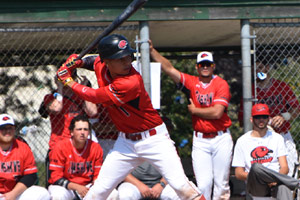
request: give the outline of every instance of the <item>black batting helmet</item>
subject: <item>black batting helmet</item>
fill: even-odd
[[[136,52],[136,50],[131,48],[128,41],[124,36],[117,34],[114,34],[107,36],[100,40],[98,47],[99,54],[101,59],[118,59],[128,55],[130,55],[135,52]]]

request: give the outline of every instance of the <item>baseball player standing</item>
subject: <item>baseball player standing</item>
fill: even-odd
[[[161,63],[162,70],[177,84],[181,87],[189,91],[190,101],[188,109],[192,116],[193,127],[194,131],[192,155],[193,167],[198,188],[203,192],[206,199],[211,199],[212,188],[213,186],[213,199],[229,199],[230,195],[229,178],[232,153],[233,143],[229,129],[231,121],[227,114],[227,109],[231,96],[227,82],[218,76],[213,74],[215,66],[211,52],[202,52],[198,54],[196,68],[200,76],[194,76],[183,73],[174,68],[169,60],[162,56],[153,46],[150,40],[150,53],[153,60]]]
[[[105,199],[116,186],[136,167],[146,161],[155,166],[182,200],[199,199],[206,199],[196,189],[191,186],[185,174],[173,142],[170,138],[166,127],[158,113],[153,107],[149,96],[145,89],[142,77],[132,66],[133,54],[135,50],[131,48],[126,38],[121,35],[114,34],[105,37],[98,43],[98,49],[100,57],[88,57],[85,59],[66,63],[58,70],[57,75],[61,81],[83,99],[96,103],[100,103],[107,108],[112,120],[120,132],[117,140],[112,150],[107,156],[97,179],[86,195],[85,199]],[[72,80],[70,74],[74,67],[84,67],[95,71],[97,77],[99,88],[95,89],[81,85]],[[77,55],[71,55],[75,60]]]
[[[88,138],[91,131],[91,126],[87,117],[79,115],[72,119],[69,128],[71,136],[71,140],[67,138],[58,142],[56,146],[51,151],[49,156],[50,160],[50,166],[51,176],[49,180],[50,185],[48,189],[52,198],[56,200],[71,200],[78,196],[82,198],[85,196],[89,189],[88,184],[92,184],[98,175],[103,162],[103,154],[102,149],[99,144],[94,142]]]
[[[34,186],[38,179],[37,174],[38,170],[36,166],[33,154],[29,146],[25,143],[15,138],[15,124],[13,119],[10,115],[4,114],[0,114],[0,200],[29,200],[27,199],[36,200],[50,200],[50,196],[48,192],[45,188],[38,186]]]

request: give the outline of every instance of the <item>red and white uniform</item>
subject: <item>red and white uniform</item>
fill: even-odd
[[[51,134],[49,144],[49,149],[53,148],[57,142],[65,138],[71,138],[70,133],[69,128],[68,130],[71,121],[74,117],[80,114],[84,114],[83,106],[84,102],[84,101],[77,96],[73,94],[72,98],[63,97],[63,107],[61,111],[61,112],[55,114],[53,113],[49,113],[51,125]],[[49,94],[44,97],[44,105],[46,106],[54,100],[53,94]]]
[[[2,151],[0,148],[0,200],[1,198],[2,194],[6,193],[12,190],[20,179],[25,175],[33,174],[38,172],[32,151],[28,145],[20,140],[14,139],[12,145],[8,151]],[[38,186],[31,186],[22,193],[17,199],[41,199],[51,199],[46,189]]]
[[[118,77],[112,80],[105,65],[101,62],[98,56],[94,63],[94,67],[99,87],[97,91],[78,84],[74,85],[72,89],[73,89],[75,93],[85,100],[95,103],[100,103],[107,108],[111,118],[118,130],[127,134],[139,132],[147,130],[159,125],[163,123],[157,111],[152,106],[150,98],[143,85],[143,80],[139,73],[132,67],[129,75]]]
[[[99,86],[99,89],[93,89],[75,83],[72,88],[75,93],[85,100],[95,103],[100,103],[107,108],[112,120],[120,132],[119,136],[112,150],[107,156],[97,179],[85,197],[84,200],[95,199],[106,199],[112,190],[136,167],[146,161],[155,166],[182,199],[191,199],[200,194],[190,184],[184,173],[181,163],[172,140],[170,140],[168,132],[165,125],[157,112],[153,107],[149,96],[144,87],[143,79],[139,73],[132,67],[129,74],[111,79],[107,67],[101,62],[98,56],[94,63],[94,68]]]
[[[213,193],[213,199],[229,199],[230,195],[229,181],[230,167],[232,154],[233,142],[230,133],[228,129],[231,125],[231,121],[226,112],[231,96],[227,82],[215,74],[210,82],[206,84],[200,81],[198,76],[193,76],[185,73],[181,73],[181,79],[180,81],[183,86],[190,91],[190,97],[197,108],[205,108],[220,104],[226,107],[224,114],[220,119],[207,119],[192,115],[192,119],[194,131],[192,156],[193,162],[193,166],[197,183],[199,190],[203,192],[206,199],[211,200],[211,195],[212,187],[214,188]]]
[[[97,177],[101,168],[103,160],[103,154],[100,145],[88,139],[85,146],[80,153],[73,145],[71,139],[65,139],[60,141],[50,153],[50,164],[51,176],[48,183],[52,184],[61,178],[65,178],[71,182],[77,183],[82,185],[86,185],[94,181]]]
[[[257,98],[259,103],[263,103],[268,105],[270,110],[270,116],[271,118],[281,114],[287,112],[290,108],[299,110],[300,106],[296,96],[288,84],[279,80],[271,78],[270,82],[269,87],[262,88],[258,87],[256,89]],[[294,171],[295,165],[298,161],[298,153],[293,139],[289,130],[291,126],[289,121],[285,121],[280,128],[274,128],[275,132],[280,133],[284,138],[285,143],[288,154],[287,155],[287,159],[289,170],[288,176],[292,176]],[[239,120],[242,121],[243,117],[243,101],[241,101],[239,116]],[[254,87],[252,87],[253,91],[252,92],[254,99]]]

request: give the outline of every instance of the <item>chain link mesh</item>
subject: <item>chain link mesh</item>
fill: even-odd
[[[300,90],[300,84],[299,80],[300,76],[300,65],[299,61],[300,50],[299,46],[300,42],[300,26],[299,19],[292,19],[288,20],[263,20],[253,23],[252,26],[253,35],[256,35],[254,49],[254,53],[256,61],[260,61],[265,66],[270,66],[266,72],[268,77],[274,80],[279,80],[287,84],[299,100]],[[284,89],[280,83],[277,87],[274,81],[272,83],[273,87],[271,92],[268,93],[268,97],[262,101],[270,105],[271,111],[282,113],[288,111],[291,113],[295,111],[296,118],[290,120],[291,126],[290,131],[298,149],[300,144],[299,139],[300,136],[299,131],[300,125],[298,116],[299,108],[292,100],[286,104],[286,98],[285,98],[288,88],[284,87]],[[259,81],[256,81],[256,91],[261,87]],[[260,66],[256,66],[257,72],[260,72]],[[291,95],[286,95],[290,98],[291,98]],[[253,74],[255,78],[257,74]],[[267,86],[271,88],[271,85]]]
[[[73,25],[61,23],[49,24],[38,23],[26,24],[1,24],[0,33],[1,50],[0,61],[0,107],[1,113],[7,113],[13,116],[16,121],[17,131],[30,145],[34,153],[39,169],[40,185],[45,185],[45,170],[44,163],[48,148],[48,144],[51,130],[49,118],[42,118],[38,112],[39,107],[45,95],[56,89],[56,85],[54,81],[54,76],[57,69],[67,58],[71,53],[79,53],[102,32],[105,26],[95,26],[95,24],[77,23]],[[257,37],[256,44],[256,57],[267,56],[272,56],[272,68],[270,76],[284,81],[290,85],[295,94],[299,98],[299,43],[298,38],[299,26],[284,25],[278,26],[282,21],[261,26],[252,26]],[[179,149],[180,155],[190,155],[191,149],[192,134],[190,118],[186,108],[187,101],[181,101],[185,98],[182,93],[177,91],[172,81],[163,74],[162,78],[161,111],[162,115],[169,117],[175,126],[171,134]],[[216,63],[216,73],[226,80],[230,85],[232,97],[228,112],[233,124],[230,129],[234,139],[240,136],[243,132],[238,123],[237,117],[242,91],[242,77],[240,57],[240,52],[220,50],[214,52],[214,59]],[[182,71],[192,74],[197,74],[194,69],[197,52],[177,52],[166,54],[175,67]],[[138,34],[138,24],[131,23],[115,31],[127,37],[133,47]],[[107,115],[104,111],[100,114],[103,119],[99,124],[103,133],[109,132],[114,129]],[[97,82],[94,73],[79,69],[78,74],[89,79],[93,88],[97,88]],[[298,146],[298,140],[300,136],[297,131],[299,127],[299,119],[295,118],[291,124],[291,132]],[[188,145],[180,145],[185,138],[189,141]],[[97,53],[96,50],[90,53]],[[106,143],[102,144],[103,148]]]
[[[25,139],[33,151],[39,170],[39,185],[45,185],[45,159],[48,149],[48,144],[51,132],[50,122],[49,118],[42,118],[38,112],[41,103],[45,95],[57,89],[54,78],[57,69],[68,57],[72,53],[79,53],[84,49],[103,31],[106,26],[98,26],[94,24],[80,23],[66,25],[62,23],[48,24],[21,24],[2,24],[0,30],[0,51],[2,52],[0,56],[0,107],[1,113],[9,113],[15,120],[16,124],[17,134]],[[138,23],[129,23],[118,28],[114,33],[122,34],[127,37],[132,47],[135,48],[135,39],[139,32]],[[103,109],[99,109],[101,113],[98,115],[101,119],[100,124],[95,124],[94,128],[101,139],[104,133],[109,134],[114,128],[110,119],[107,114]],[[98,87],[95,74],[83,69],[78,69],[78,75],[87,77],[91,82],[93,89]],[[105,146],[106,142],[102,147],[107,149],[112,145]],[[94,49],[91,53],[98,53]],[[98,130],[96,126],[102,126]],[[63,124],[57,124],[59,127]]]

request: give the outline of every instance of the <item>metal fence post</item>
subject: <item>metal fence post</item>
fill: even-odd
[[[140,27],[140,35],[141,45],[140,49],[141,53],[141,65],[142,75],[144,82],[145,88],[149,95],[150,97],[151,95],[151,90],[150,71],[150,64],[149,45],[148,41],[149,39],[149,25],[147,21],[142,21],[139,23]]]
[[[241,44],[242,64],[242,75],[243,79],[242,83],[243,89],[243,116],[244,132],[246,132],[252,129],[252,126],[249,120],[251,116],[252,99],[251,80],[251,54],[250,49],[251,51],[250,40],[250,25],[249,20],[241,20]]]

